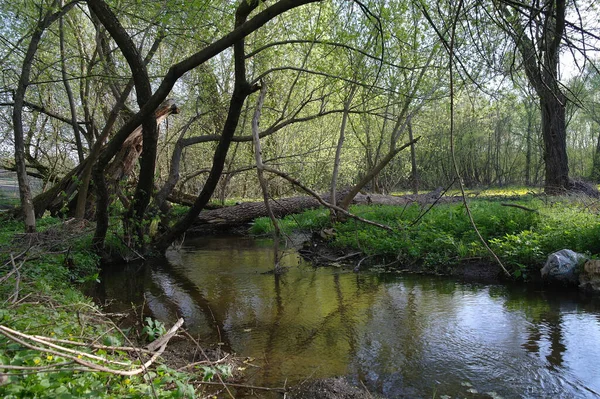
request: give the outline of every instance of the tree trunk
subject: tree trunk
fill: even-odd
[[[168,177],[163,186],[157,193],[154,200],[156,208],[163,209],[165,202],[172,193],[180,177],[180,166],[182,154],[187,142],[184,138],[185,135],[194,122],[198,120],[199,116],[197,115],[190,119],[181,130],[179,136],[172,153]]]
[[[140,170],[137,184],[133,200],[125,218],[127,230],[131,221],[131,227],[135,229],[140,243],[144,242],[143,238],[144,232],[142,223],[154,186],[154,180],[158,135],[158,130],[155,119],[150,115],[142,119],[142,153],[140,161]],[[120,23],[112,11],[104,1],[98,0],[88,0],[89,6],[102,23],[118,46],[126,60],[131,71],[135,86],[137,103],[141,109],[150,99],[152,95],[152,89],[146,66],[140,53],[130,36]],[[126,231],[127,236],[134,232]]]
[[[61,68],[61,72],[63,83],[66,92],[70,110],[71,119],[78,157],[80,164],[84,159],[84,153],[77,120],[77,116],[75,102],[67,74],[66,67],[66,59],[64,37],[64,29],[63,16],[59,20],[59,36],[60,48]]]
[[[385,166],[400,152],[404,149],[408,147],[412,144],[418,141],[421,137],[417,137],[417,138],[390,152],[371,170],[348,192],[341,201],[340,207],[348,211],[348,208],[354,198],[366,184],[368,184],[374,177],[378,175]]]
[[[75,218],[82,218],[85,216],[88,203],[91,195],[88,195],[88,189],[91,181],[92,171],[95,163],[103,149],[103,145],[113,128],[121,111],[125,107],[125,103],[134,85],[133,77],[116,97],[116,102],[113,106],[108,116],[102,131],[96,139],[95,143],[92,145],[87,160],[90,160],[81,175],[75,214]],[[160,34],[155,40],[144,61],[146,64],[152,59],[164,37]],[[89,142],[91,143],[93,139],[93,134],[90,134]],[[87,107],[84,107],[84,111],[89,114]],[[160,110],[166,101],[157,108]],[[156,111],[154,116],[158,113],[161,111]],[[94,25],[100,25],[99,22]]]
[[[600,183],[600,135],[598,135],[598,137],[595,151],[594,156],[592,168],[590,175],[590,180],[596,183]]]
[[[552,93],[555,94],[548,97],[542,97],[540,101],[542,112],[542,134],[544,142],[544,150],[545,172],[546,177],[545,186],[545,192],[548,194],[561,194],[570,188],[569,173],[566,144],[565,109],[566,98],[563,96],[558,96],[558,93]]]
[[[264,201],[242,203],[238,205],[204,211],[198,215],[190,231],[198,231],[208,228],[218,228],[223,229],[248,224],[257,218],[269,216]],[[350,204],[373,205],[385,205],[404,206],[411,203],[426,204],[438,201],[442,190],[439,189],[429,193],[418,195],[409,195],[401,197],[377,194],[357,194]],[[269,205],[275,217],[281,218],[287,215],[298,213],[311,209],[319,208],[323,205],[314,197],[305,196],[286,198],[274,200],[269,200]],[[442,202],[454,202],[461,201],[460,197],[442,197]],[[322,196],[322,199],[330,203],[330,194]]]
[[[413,190],[413,194],[417,195],[419,190],[419,177],[417,168],[416,153],[415,144],[413,135],[412,124],[410,121],[408,125],[408,130],[409,140],[411,143],[410,147],[411,153],[411,177]]]
[[[567,98],[559,87],[558,72],[560,46],[565,27],[566,0],[551,0],[545,4],[545,12],[533,15],[528,22],[532,26],[521,24],[520,10],[510,11],[507,6],[501,6],[509,25],[509,33],[512,37],[523,59],[524,69],[530,84],[535,90],[540,100],[542,123],[542,136],[544,143],[545,181],[545,193],[550,194],[560,194],[571,188],[566,147],[566,106]],[[530,29],[537,29],[535,37],[531,38],[529,34]]]
[[[341,123],[339,139],[338,140],[334,161],[334,166],[332,176],[330,195],[331,195],[331,203],[335,204],[337,203],[336,198],[337,182],[339,170],[342,149],[345,138],[345,133],[349,112],[350,106],[358,86],[354,85],[350,88],[350,92],[347,99],[344,103],[344,110]],[[332,213],[333,216],[333,210]]]
[[[106,192],[106,186],[103,176],[104,169],[113,157],[119,150],[121,145],[133,130],[145,121],[167,97],[175,85],[184,74],[211,59],[233,45],[235,51],[235,46],[247,36],[260,28],[277,16],[297,7],[318,1],[319,0],[281,0],[259,12],[246,23],[247,13],[244,19],[244,23],[238,25],[230,32],[188,57],[170,67],[165,76],[152,96],[138,112],[120,128],[107,145],[106,149],[100,157],[94,168],[93,175],[96,185],[97,197],[97,226],[94,238],[94,244],[98,249],[102,249],[108,228],[108,196]],[[185,224],[193,222],[193,217],[191,221],[182,221],[175,231],[161,239],[162,245],[157,246],[165,249],[174,240],[185,231]],[[193,212],[199,212],[202,208],[201,203],[206,204],[214,190],[209,187],[213,184],[210,173],[207,190],[198,197],[198,206],[193,207]],[[231,132],[231,136],[222,137],[214,158],[219,162],[224,151],[225,157],[234,132]],[[258,1],[240,2],[238,10],[251,6],[254,10],[258,5]],[[240,93],[233,91],[234,103],[238,101]],[[222,166],[215,165],[214,173],[222,171]],[[93,0],[93,3],[101,5],[99,0]],[[88,0],[88,4],[92,4],[92,0]],[[168,245],[164,245],[165,241],[169,241]],[[230,126],[226,129],[228,134]],[[218,176],[212,176],[218,180]]]
[[[259,134],[259,127],[260,117],[263,105],[267,87],[266,83],[261,82],[262,87],[261,88],[259,97],[257,101],[255,112],[252,121],[252,130],[254,149],[255,160],[258,178],[263,196],[263,200],[265,208],[273,226],[274,258],[274,272],[277,274],[281,273],[281,269],[279,265],[279,251],[280,229],[278,221],[273,212],[270,203],[268,191],[268,184],[264,176],[264,167],[262,159],[262,152]]]
[[[526,143],[526,148],[525,171],[525,186],[531,186],[531,173],[532,141],[532,120],[533,116],[531,111],[528,106],[527,113],[527,120]]]

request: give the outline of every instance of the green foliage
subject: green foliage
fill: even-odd
[[[163,323],[157,320],[154,320],[148,316],[145,320],[146,324],[144,328],[142,329],[142,333],[148,340],[150,342],[154,341],[160,337],[166,334],[167,331]]]
[[[118,398],[149,397],[172,398],[195,398],[195,390],[191,382],[191,375],[173,370],[164,365],[160,365],[155,369],[139,376],[123,377],[106,373],[73,371],[68,365],[64,370],[56,372],[38,372],[22,375],[18,371],[10,374],[8,383],[0,385],[0,397],[7,398]],[[27,303],[8,309],[0,306],[0,324],[27,333],[68,340],[85,341],[93,341],[98,337],[103,337],[101,344],[115,346],[122,345],[123,339],[114,333],[113,325],[93,315],[98,311],[94,305],[77,290],[67,290],[61,293],[54,290],[42,298],[53,306],[41,306],[37,303]],[[0,363],[16,366],[37,367],[52,366],[69,360],[62,357],[26,348],[0,335]],[[106,351],[100,350],[93,353],[108,359],[128,362],[130,357],[119,351]],[[75,349],[88,352],[88,348],[76,347]]]
[[[514,232],[491,240],[490,244],[497,254],[514,266],[522,269],[521,265],[538,266],[544,262],[548,254],[566,248],[590,254],[600,253],[600,220],[596,214],[571,202],[560,202],[544,208],[540,209],[539,221],[530,229]]]
[[[515,234],[507,234],[502,237],[490,240],[491,248],[501,257],[505,259],[509,259],[511,263],[516,265],[527,264],[537,264],[542,263],[547,254],[543,250],[541,245],[543,238],[542,234],[528,230],[524,230]]]
[[[101,343],[110,346],[121,346],[126,337],[117,333],[110,321],[99,316],[99,311],[93,303],[70,284],[97,279],[98,257],[89,250],[89,236],[81,234],[67,238],[63,244],[71,250],[33,255],[20,268],[19,302],[13,304],[11,300],[17,283],[13,276],[0,283],[0,325],[31,335],[37,335],[69,341]],[[192,384],[192,375],[175,371],[164,365],[160,365],[139,376],[123,377],[108,373],[77,371],[72,363],[55,371],[41,370],[6,370],[8,381],[0,385],[0,398],[137,398],[148,397],[171,398],[195,398],[195,388]],[[0,364],[24,367],[43,367],[60,365],[71,360],[54,354],[28,348],[0,334]],[[0,245],[17,254],[14,233],[22,231],[22,224],[17,222],[4,222],[0,229]],[[93,350],[89,347],[75,346],[76,350],[94,354],[108,359],[139,366],[139,360],[129,354],[119,351]],[[44,218],[38,222],[41,231],[52,229],[46,233],[51,237],[60,233],[60,219]],[[148,319],[145,331],[153,340],[166,332],[162,323]],[[230,375],[226,369],[217,369],[212,374]],[[11,266],[1,271],[0,276],[10,271]]]
[[[353,221],[336,225],[338,234],[333,244],[341,246],[359,248],[367,253],[393,257],[404,263],[419,264],[428,269],[435,270],[458,264],[461,260],[469,258],[487,256],[473,229],[462,204],[437,205],[423,216],[417,224],[411,225],[424,210],[416,204],[405,208],[386,206],[357,206],[350,209],[356,214],[367,219],[386,224],[398,230],[390,233],[376,227]],[[479,200],[471,202],[470,207],[476,224],[483,237],[488,240],[500,237],[511,232],[526,229],[537,223],[538,214],[504,206],[499,203]]]
[[[230,365],[215,365],[214,367],[204,366],[201,367],[203,374],[203,381],[207,382],[212,381],[215,376],[219,375],[223,378],[230,378],[233,374],[232,369]]]
[[[324,209],[307,210],[301,214],[289,215],[279,221],[280,229],[284,232],[288,233],[294,230],[318,230],[326,227],[329,223],[329,212]],[[254,235],[265,235],[271,233],[273,230],[273,225],[271,221],[268,217],[263,217],[255,219],[255,220],[250,229],[250,233]]]
[[[335,226],[337,233],[331,244],[335,246],[359,249],[369,255],[377,255],[406,264],[413,264],[432,271],[444,271],[472,258],[493,260],[476,235],[462,203],[437,205],[419,219],[418,223],[414,223],[426,209],[414,204],[406,207],[388,206],[356,206],[351,208],[352,212],[361,217],[388,225],[395,230],[391,232],[350,219]],[[600,220],[595,213],[571,200],[548,204],[532,198],[526,198],[510,203],[538,210],[534,212],[507,206],[496,200],[471,200],[469,204],[476,226],[484,238],[517,278],[524,278],[534,269],[539,269],[549,253],[565,248],[592,254],[600,252]],[[283,219],[282,224],[287,229],[297,227],[316,229],[323,228],[329,222],[327,210],[315,210]],[[252,231],[267,232],[271,226],[269,219],[263,218],[256,221]]]

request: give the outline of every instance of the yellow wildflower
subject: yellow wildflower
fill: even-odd
[[[41,359],[37,357],[33,359],[34,364],[36,365],[40,364],[41,360]]]
[[[53,356],[51,355],[47,355],[47,357],[46,357],[48,361],[52,361],[53,360]]]
[[[124,380],[124,384],[127,385],[129,385],[131,382],[132,381],[128,378]]]

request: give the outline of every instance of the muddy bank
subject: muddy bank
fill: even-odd
[[[434,270],[424,268],[417,264],[405,264],[385,256],[375,255],[367,255],[357,249],[332,247],[328,241],[322,237],[322,232],[311,234],[296,233],[292,241],[303,258],[316,266],[323,266],[342,267],[351,269],[356,273],[369,270],[391,273],[403,273],[450,276],[466,282],[493,283],[502,283],[511,282],[503,272],[498,264],[481,260],[472,260],[463,262],[457,265],[449,266],[441,266]]]

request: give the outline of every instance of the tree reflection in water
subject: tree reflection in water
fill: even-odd
[[[556,295],[499,286],[466,285],[448,279],[418,276],[396,276],[364,272],[358,274],[339,268],[314,268],[302,261],[294,251],[285,251],[279,262],[289,270],[283,274],[264,273],[273,270],[273,250],[269,241],[240,238],[202,238],[169,257],[169,266],[164,262],[143,268],[124,268],[122,274],[106,277],[104,297],[122,298],[125,303],[144,303],[163,322],[183,315],[189,332],[207,342],[220,343],[238,355],[252,357],[261,367],[248,372],[249,382],[269,386],[298,383],[308,378],[347,376],[365,383],[369,389],[391,397],[430,397],[435,395],[466,396],[469,389],[513,398],[525,394],[530,397],[587,397],[600,390],[600,370],[594,366],[600,355],[600,304]]]

